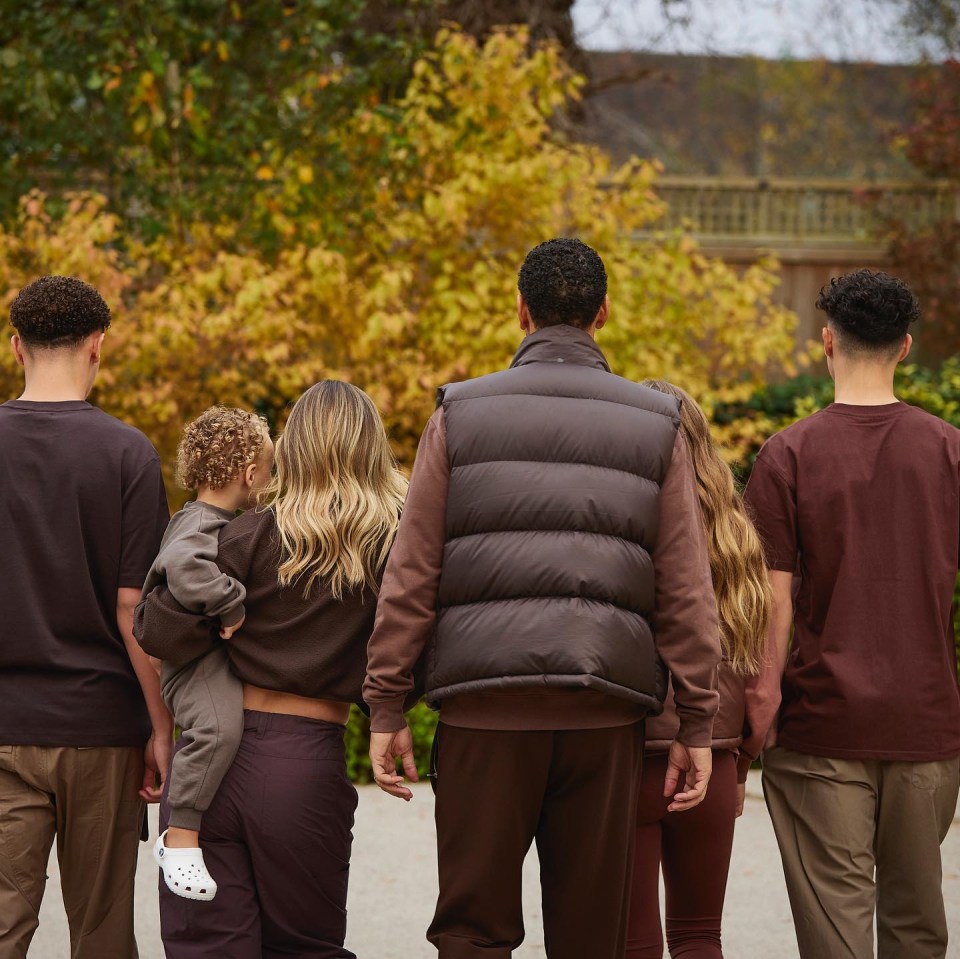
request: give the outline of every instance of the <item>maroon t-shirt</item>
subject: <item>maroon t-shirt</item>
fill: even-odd
[[[772,569],[795,572],[795,636],[783,678],[778,743],[801,752],[832,757],[916,761],[944,759],[960,755],[960,692],[957,681],[951,608],[960,554],[960,430],[919,409],[897,403],[876,407],[834,404],[772,437],[761,450],[745,494]]]
[[[156,554],[169,516],[157,453],[142,433],[84,402],[26,402],[17,400],[0,405],[0,745],[101,746],[140,746],[151,733],[145,703],[116,622],[118,588],[141,588]]]

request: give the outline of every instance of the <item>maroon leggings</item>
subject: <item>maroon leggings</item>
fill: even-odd
[[[668,799],[662,796],[667,764],[666,754],[646,756],[639,792],[633,882],[625,959],[663,959],[663,941],[659,903],[659,875],[662,867],[666,896],[666,933],[671,959],[721,959],[721,917],[732,848],[736,803],[736,758],[729,750],[713,750],[713,772],[705,801],[690,811],[667,813]]]

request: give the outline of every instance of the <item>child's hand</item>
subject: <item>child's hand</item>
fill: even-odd
[[[219,635],[224,640],[229,640],[242,626],[245,621],[245,615],[239,622],[227,627],[221,627]]]

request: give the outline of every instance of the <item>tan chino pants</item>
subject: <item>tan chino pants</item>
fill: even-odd
[[[957,805],[960,761],[908,762],[833,759],[800,753],[778,746],[763,753],[763,789],[780,849],[802,959],[871,959],[874,955],[873,928],[876,913],[878,959],[944,959],[947,952],[947,927],[943,902],[940,846],[947,833]]]
[[[70,747],[0,746],[0,959],[24,959],[37,925],[51,847],[56,836],[64,902],[70,931],[71,959],[138,959],[133,927],[133,890],[143,810],[138,793],[143,777],[143,750],[137,747]]]

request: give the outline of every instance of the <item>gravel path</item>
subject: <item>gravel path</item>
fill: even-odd
[[[409,805],[388,797],[374,787],[362,787],[356,825],[350,900],[350,924],[347,944],[362,959],[433,959],[437,954],[423,937],[432,914],[437,886],[432,815],[433,799],[429,787],[420,786]],[[759,791],[759,783],[752,772],[745,815],[738,824],[724,920],[725,952],[733,959],[796,959],[797,953],[776,843]],[[30,959],[64,959],[68,956],[66,924],[60,899],[59,875],[54,854],[39,928],[30,952]],[[156,871],[145,843],[141,848],[137,893],[137,925],[141,959],[162,959],[156,902]],[[529,938],[514,955],[519,959],[545,956],[540,925],[539,890],[536,855],[532,852],[525,865],[525,914]],[[953,942],[960,942],[960,826],[957,822],[944,845],[944,890]],[[156,807],[152,809],[152,835],[156,835]]]

